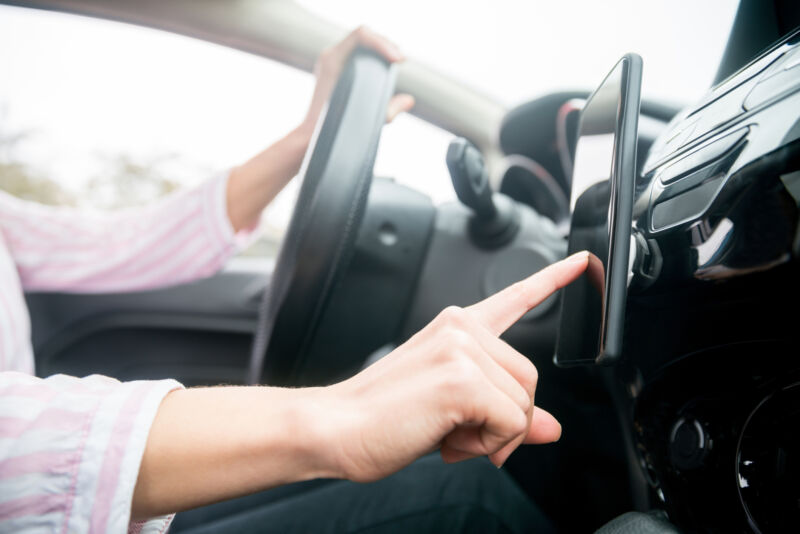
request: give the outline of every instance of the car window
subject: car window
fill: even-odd
[[[111,209],[147,202],[176,189],[195,185],[240,163],[285,134],[302,120],[315,83],[310,74],[255,55],[167,32],[86,17],[0,5],[0,188],[16,195],[45,203],[71,205],[92,209]],[[376,165],[376,174],[391,176],[431,194],[437,201],[452,197],[443,161],[449,134],[413,117],[401,117],[386,129]],[[265,212],[260,230],[262,237],[247,254],[273,256],[288,221],[298,189],[291,184]],[[415,145],[422,150],[411,157],[410,151]]]

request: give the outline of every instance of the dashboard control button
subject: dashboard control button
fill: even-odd
[[[724,181],[724,175],[708,181],[701,185],[672,198],[658,203],[653,207],[651,217],[651,224],[653,231],[661,230],[695,218],[702,214],[712,202]]]
[[[777,51],[760,58],[743,69],[736,75],[729,78],[718,85],[709,92],[695,107],[688,116],[693,116],[706,107],[752,79],[772,65],[783,56],[784,52],[777,52]]]
[[[670,183],[713,161],[722,157],[735,147],[749,133],[749,128],[743,128],[720,138],[716,139],[687,155],[675,163],[665,168],[659,175],[660,181],[664,184]]]
[[[670,441],[669,446],[671,463],[677,470],[691,470],[701,467],[710,447],[710,441],[701,423],[695,419],[682,417],[674,424],[670,434]]]
[[[744,102],[744,110],[751,110],[772,99],[800,90],[800,63],[795,63],[791,68],[779,71],[775,74],[759,82],[748,95]]]

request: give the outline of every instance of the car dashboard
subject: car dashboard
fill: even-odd
[[[633,226],[636,254],[627,298],[623,360],[614,368],[620,393],[619,408],[629,416],[638,461],[656,503],[679,526],[691,532],[790,532],[800,526],[800,469],[800,363],[797,359],[798,246],[798,208],[800,201],[800,35],[797,31],[711,90],[700,103],[678,114],[653,144],[634,187]]]

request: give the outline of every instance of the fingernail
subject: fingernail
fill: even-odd
[[[572,255],[568,257],[565,261],[569,263],[574,263],[585,262],[588,257],[588,251],[583,250]]]

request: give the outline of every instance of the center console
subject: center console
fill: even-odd
[[[628,415],[639,465],[651,489],[653,507],[665,510],[670,520],[686,532],[800,532],[800,335],[797,307],[800,297],[798,213],[800,204],[800,35],[797,31],[711,90],[698,104],[679,113],[653,145],[640,172],[633,179],[630,233],[622,236],[630,251],[626,277],[606,281],[605,292],[624,291],[619,357],[602,359],[603,347],[592,340],[590,364],[614,363],[621,409]],[[602,238],[620,241],[612,226]],[[562,335],[569,323],[562,314]],[[572,209],[572,225],[581,214]]]

